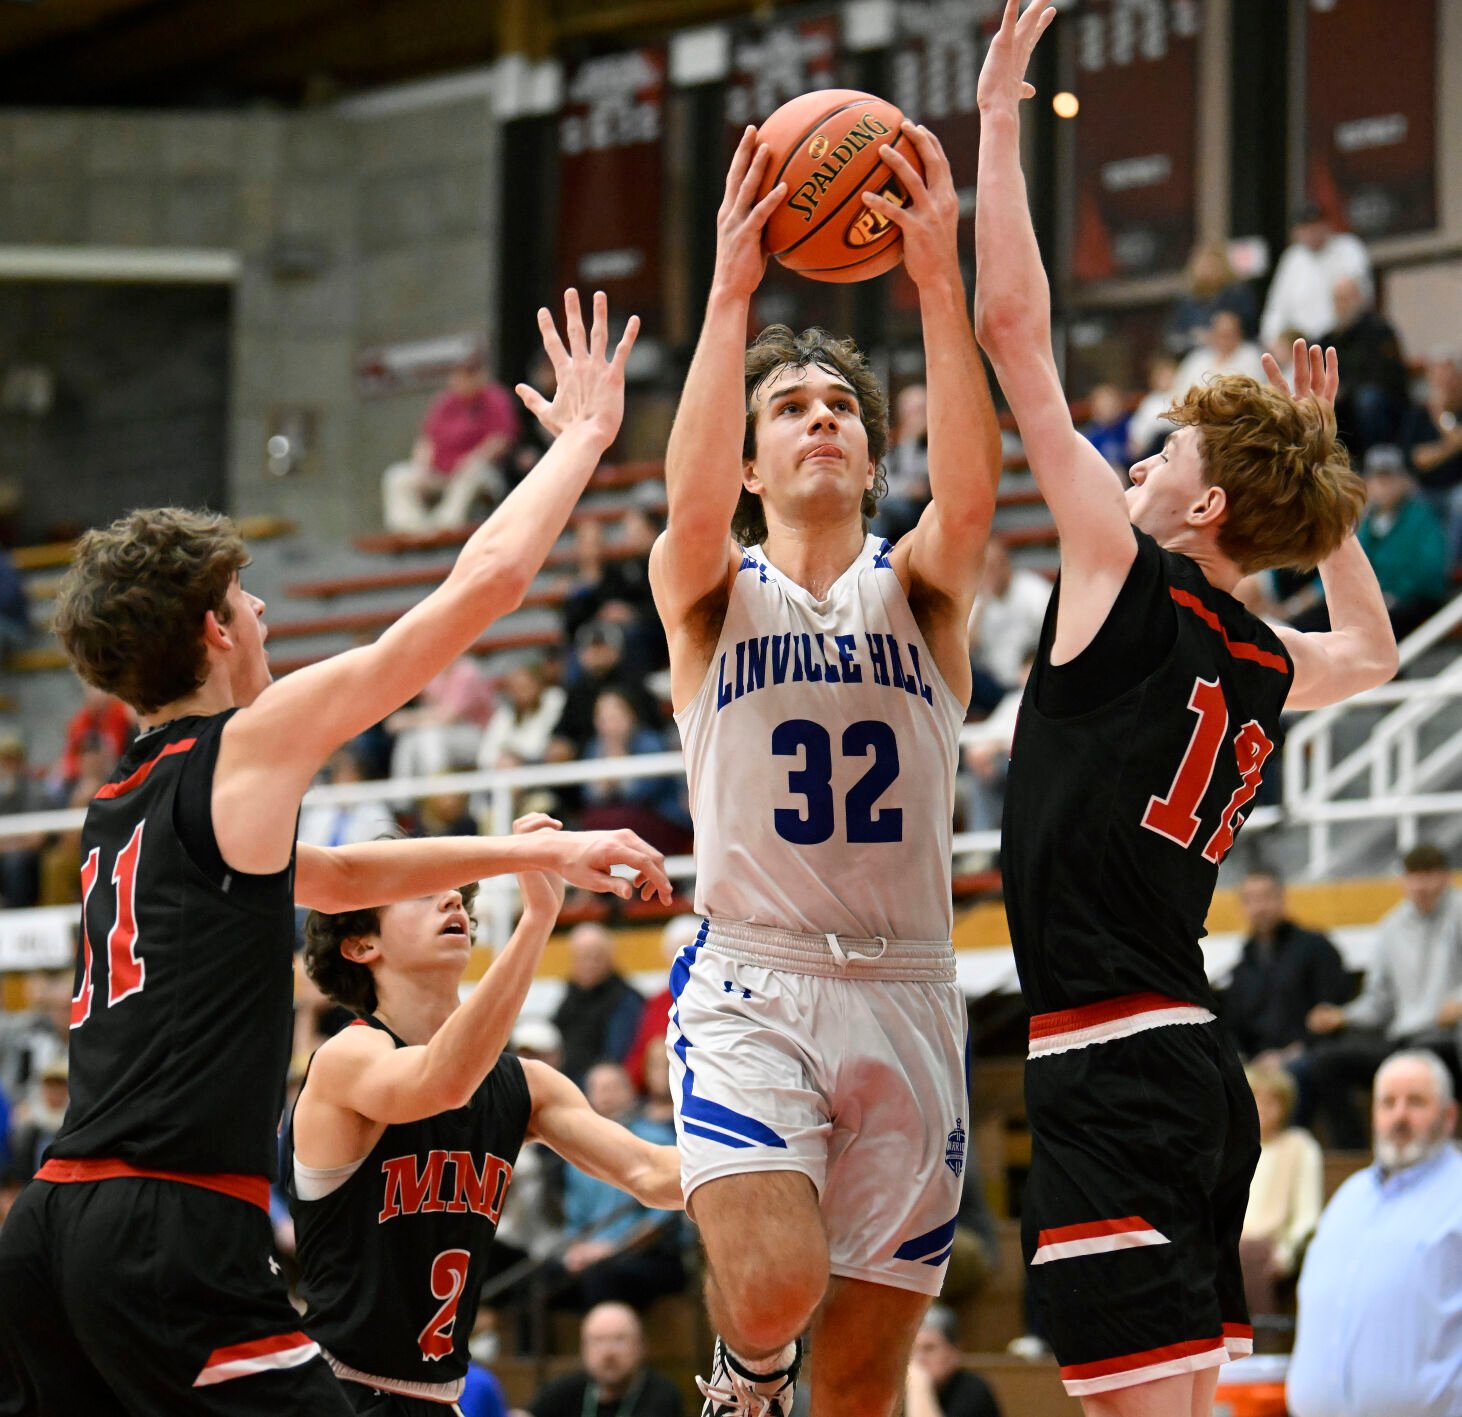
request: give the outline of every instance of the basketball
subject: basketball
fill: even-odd
[[[782,105],[760,126],[759,137],[772,151],[759,196],[763,196],[781,181],[788,185],[787,196],[768,218],[763,237],[764,248],[786,267],[812,279],[840,283],[861,281],[891,270],[902,258],[902,236],[898,226],[863,204],[861,193],[872,190],[901,205],[906,198],[902,186],[881,157],[884,147],[896,147],[923,175],[918,153],[900,127],[904,115],[896,106],[871,94],[844,88],[807,93]]]

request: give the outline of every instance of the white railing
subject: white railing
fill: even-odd
[[[1404,851],[1417,843],[1423,819],[1462,811],[1462,792],[1447,789],[1462,761],[1462,733],[1447,734],[1431,748],[1423,749],[1423,733],[1451,706],[1462,702],[1462,656],[1430,679],[1399,679],[1342,703],[1307,714],[1288,735],[1284,751],[1284,819],[1308,829],[1308,878],[1323,879],[1337,867],[1335,826],[1358,822],[1395,823],[1397,849]],[[1444,641],[1462,622],[1462,596],[1457,597],[1399,645],[1402,672],[1425,652]],[[1358,714],[1368,719],[1379,709],[1386,709],[1358,745],[1337,760],[1337,739]]]

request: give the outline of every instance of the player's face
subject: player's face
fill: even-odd
[[[226,629],[236,648],[229,661],[229,678],[235,704],[242,707],[251,704],[272,681],[265,644],[268,632],[263,620],[265,605],[262,599],[245,591],[236,575],[228,588],[226,600],[231,614]]]
[[[1170,434],[1159,452],[1133,466],[1130,471],[1131,485],[1126,494],[1131,523],[1165,546],[1191,527],[1194,511],[1207,502],[1213,491],[1204,479],[1198,431],[1188,425]]]
[[[390,968],[405,971],[442,968],[455,971],[458,978],[465,967],[472,945],[472,924],[460,890],[455,889],[391,904],[381,909],[379,931],[381,955]]]
[[[867,437],[856,393],[839,372],[812,363],[802,368],[785,367],[772,372],[753,396],[756,419],[756,455],[744,470],[745,485],[770,505],[792,515],[843,515],[859,506],[864,491],[872,486],[875,470],[869,458]]]

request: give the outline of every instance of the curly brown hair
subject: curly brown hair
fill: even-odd
[[[105,528],[89,530],[76,545],[73,561],[59,592],[54,629],[78,673],[86,682],[114,694],[142,714],[193,694],[206,678],[206,653],[201,634],[204,615],[211,610],[223,624],[232,617],[226,598],[231,581],[250,559],[241,537],[228,517],[218,514],[168,507],[133,511]]]
[[[1170,421],[1197,428],[1206,482],[1224,488],[1228,506],[1218,532],[1218,548],[1246,574],[1273,567],[1312,569],[1336,550],[1358,525],[1366,501],[1364,483],[1350,466],[1348,454],[1337,438],[1333,416],[1314,398],[1294,399],[1247,376],[1229,374],[1192,387],[1165,415]]]
[[[865,530],[887,488],[883,465],[888,443],[888,397],[853,340],[837,339],[818,327],[796,333],[787,325],[777,324],[766,327],[747,349],[745,359],[746,418],[742,459],[749,461],[756,456],[756,417],[755,394],[772,373],[784,367],[801,370],[815,364],[847,381],[857,395],[861,419],[867,433],[869,456],[875,468],[874,485],[864,493],[861,508]],[[747,546],[760,544],[768,533],[760,496],[742,488],[730,529],[737,542]]]
[[[332,914],[311,910],[305,920],[303,958],[307,975],[333,1001],[362,1015],[373,1012],[379,1004],[373,974],[368,966],[346,959],[342,947],[349,940],[379,935],[381,906]],[[474,919],[474,907],[479,883],[473,882],[460,888],[464,907],[470,920]]]

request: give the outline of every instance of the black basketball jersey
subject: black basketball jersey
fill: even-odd
[[[1013,744],[1002,831],[1002,866],[1006,906],[1023,994],[1032,1013],[1056,1012],[1131,994],[1152,992],[1214,1009],[1199,943],[1222,859],[1230,847],[1280,738],[1280,714],[1291,685],[1292,662],[1275,634],[1231,596],[1209,584],[1196,564],[1137,531],[1138,555],[1112,611],[1091,644],[1070,665],[1050,666],[1060,588],[1053,595],[1023,700]]]
[[[306,1330],[331,1356],[364,1373],[400,1381],[446,1383],[466,1376],[470,1338],[490,1246],[531,1116],[531,1099],[522,1066],[517,1057],[504,1053],[466,1106],[413,1122],[388,1126],[363,1162],[340,1187],[315,1201],[300,1200],[294,1184],[294,1117],[292,1113],[284,1136],[283,1165],[294,1220]],[[381,1028],[400,1048],[405,1043],[376,1018],[351,1025]]]
[[[217,753],[230,712],[178,719],[138,737],[88,808],[81,841],[83,903],[70,1032],[70,1104],[50,1157],[117,1159],[139,1168],[174,1173],[234,1173],[273,1178],[292,1033],[293,864],[272,876],[245,876],[224,865],[212,830],[211,793]]]

